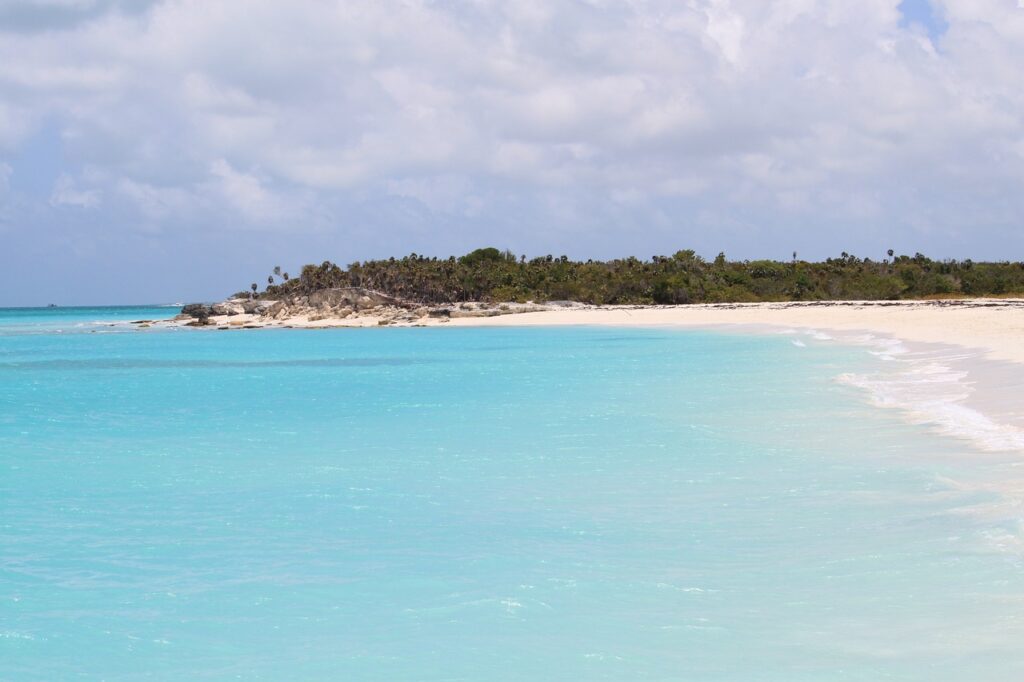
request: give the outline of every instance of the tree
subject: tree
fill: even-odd
[[[258,289],[258,284],[254,282],[250,285],[252,292],[250,298],[255,298],[256,293]]]
[[[573,261],[564,256],[516,257],[506,251],[486,247],[461,257],[438,260],[415,255],[397,259],[356,262],[343,269],[330,261],[302,267],[301,276],[293,279],[283,271],[269,288],[275,298],[339,287],[364,287],[421,304],[444,304],[467,301],[544,301],[568,299],[592,304],[630,304],[847,299],[883,300],[960,293],[975,295],[1024,292],[1024,263],[937,262],[918,253],[912,258],[904,256],[884,265],[843,252],[841,257],[820,262],[800,261],[795,251],[790,266],[775,260],[728,261],[723,253],[709,263],[691,250],[680,250],[670,257],[655,255],[646,260],[630,257],[607,261]]]

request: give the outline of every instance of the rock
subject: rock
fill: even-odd
[[[268,311],[277,301],[275,300],[255,299],[253,300],[244,300],[240,303],[243,313],[250,314],[262,315]]]
[[[284,301],[277,301],[264,311],[263,315],[277,319],[281,319],[286,316],[287,307]]]
[[[368,309],[384,305],[393,305],[407,307],[404,303],[392,297],[366,289],[355,287],[343,287],[317,291],[308,295],[305,302],[309,307],[318,309],[347,307],[357,310]]]
[[[209,317],[211,313],[211,309],[207,305],[195,303],[197,304],[191,304],[185,305],[182,309],[181,314],[186,315],[189,317],[197,319],[205,319]]]
[[[266,302],[261,300],[250,302],[242,302],[248,312],[279,320],[284,320],[294,317],[305,316],[314,320],[342,319],[355,314],[384,314],[380,310],[402,311],[414,308],[413,304],[370,290],[357,287],[342,287],[317,291],[305,295],[296,295],[287,297],[279,301]]]
[[[470,309],[468,310],[462,309],[450,311],[450,318],[469,318],[492,317],[501,315],[504,313],[498,310],[478,309]]]
[[[211,311],[213,315],[228,316],[238,315],[244,313],[245,309],[241,301],[235,300],[229,300],[219,303],[213,304],[211,307]]]

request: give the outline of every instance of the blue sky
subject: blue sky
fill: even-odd
[[[917,26],[923,28],[928,34],[931,41],[937,44],[942,35],[947,31],[949,25],[945,22],[940,7],[933,7],[929,0],[902,0],[897,8],[901,14],[900,26],[904,28],[913,28]]]
[[[0,305],[161,302],[218,298],[264,277],[275,264],[296,272],[305,262],[355,260],[415,252],[443,256],[489,244],[532,255],[563,254],[581,258],[661,254],[692,247],[705,256],[821,258],[844,251],[881,258],[887,248],[942,257],[1024,259],[1024,92],[1024,3],[1020,0],[646,0],[325,2],[309,0],[189,0],[138,2],[111,0],[0,0]]]

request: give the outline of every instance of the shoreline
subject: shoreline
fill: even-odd
[[[461,318],[448,323],[457,326],[513,326],[587,324],[609,326],[673,326],[680,327],[747,326],[786,327],[823,331],[881,334],[909,342],[953,345],[980,351],[989,359],[1002,360],[1024,365],[1024,299],[957,299],[953,301],[815,302],[709,304],[670,307],[598,308],[530,313],[482,319]]]
[[[960,299],[893,301],[830,301],[691,304],[683,306],[596,306],[584,304],[464,304],[459,307],[474,306],[462,315],[457,307],[449,317],[403,315],[399,320],[388,312],[369,310],[342,317],[301,315],[277,319],[255,314],[214,315],[205,329],[301,328],[306,329],[391,326],[397,327],[470,326],[667,326],[690,327],[730,326],[764,326],[881,334],[911,342],[950,344],[980,350],[990,359],[1003,360],[1024,365],[1024,299]],[[167,320],[141,320],[136,323],[160,327],[187,327],[188,318]]]
[[[1024,452],[1024,327],[1024,299],[955,299],[934,301],[854,301],[705,304],[681,306],[591,306],[578,304],[538,306],[527,304],[500,307],[475,304],[462,315],[394,318],[388,311],[367,311],[341,318],[300,316],[274,320],[256,315],[213,316],[204,330],[288,328],[468,327],[606,326],[719,330],[723,332],[806,336],[809,343],[827,342],[862,347],[879,358],[890,371],[866,376],[850,374],[837,379],[863,391],[867,400],[879,407],[899,409],[910,422],[924,424],[941,433],[971,442],[978,449],[991,452]],[[148,322],[153,327],[186,327],[186,319]],[[794,338],[795,346],[805,342]]]
[[[786,334],[806,337],[808,342],[821,342],[863,347],[881,361],[878,372],[867,376],[846,373],[837,379],[864,392],[867,401],[878,407],[897,410],[911,423],[921,424],[942,435],[957,438],[984,452],[1024,453],[1024,299],[975,299],[952,302],[940,301],[714,304],[687,306],[553,311],[482,319],[451,320],[453,326],[554,326],[589,325],[716,330],[735,333]]]

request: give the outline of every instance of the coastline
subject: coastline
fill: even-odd
[[[950,344],[981,350],[987,358],[1024,364],[1024,299],[950,299],[946,300],[778,302],[698,304],[675,306],[596,306],[581,304],[462,304],[461,308],[472,306],[462,315],[457,307],[450,316],[407,313],[398,318],[390,311],[368,310],[341,317],[300,315],[282,318],[272,318],[255,314],[213,315],[206,329],[317,328],[397,326],[567,326],[571,325],[708,327],[713,326],[763,326],[880,334],[911,342]],[[165,327],[186,326],[188,318],[161,321],[145,320],[141,324]]]
[[[742,326],[786,327],[810,330],[881,334],[910,342],[954,345],[981,351],[986,358],[1024,364],[1024,299],[958,299],[953,301],[914,301],[702,304],[686,306],[615,307],[557,310],[488,318],[463,318],[450,320],[452,325],[563,325],[584,324],[614,326],[677,326],[681,327]]]
[[[716,304],[670,307],[565,310],[478,319],[457,319],[448,323],[457,326],[518,326],[575,325],[630,326],[715,329],[730,332],[794,335],[794,344],[831,343],[863,347],[883,363],[877,374],[841,374],[836,380],[864,391],[867,400],[878,407],[899,410],[907,421],[927,426],[938,433],[964,440],[983,452],[1024,452],[1024,299],[936,301]]]
[[[969,441],[980,451],[1024,453],[1024,401],[1020,396],[1024,381],[1024,299],[955,299],[931,301],[850,301],[705,304],[681,306],[593,306],[578,304],[508,304],[500,305],[470,304],[453,309],[451,316],[396,314],[388,308],[371,309],[343,317],[302,315],[277,319],[251,314],[210,317],[211,324],[198,329],[302,328],[315,329],[350,327],[468,327],[593,326],[709,329],[736,333],[791,334],[795,345],[824,342],[863,347],[882,361],[886,371],[873,375],[844,374],[836,379],[864,392],[867,400],[878,406],[900,410],[908,421],[929,426],[940,433]],[[188,325],[184,319],[150,323],[159,327]]]

